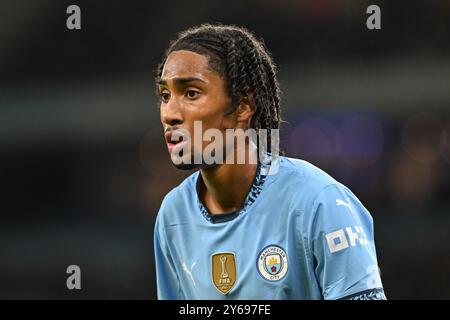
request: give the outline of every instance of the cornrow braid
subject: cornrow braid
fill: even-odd
[[[205,55],[208,59],[209,67],[226,80],[229,93],[234,109],[238,106],[242,98],[252,94],[256,110],[251,122],[251,127],[255,129],[267,129],[267,151],[271,151],[270,130],[279,128],[281,122],[280,105],[280,98],[281,94],[276,74],[277,70],[272,58],[263,41],[258,39],[249,31],[241,26],[203,24],[180,33],[177,39],[171,42],[163,57],[162,62],[158,65],[155,83],[159,83],[165,61],[171,52],[179,50],[186,50]]]

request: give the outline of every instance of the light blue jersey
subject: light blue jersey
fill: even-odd
[[[198,198],[197,191],[199,172],[194,173],[166,196],[159,211],[155,228],[155,249],[158,299],[374,299],[385,299],[379,272],[374,241],[373,222],[371,215],[352,192],[320,169],[305,161],[279,156],[269,165],[260,164],[251,189],[241,209],[232,213],[211,215]]]

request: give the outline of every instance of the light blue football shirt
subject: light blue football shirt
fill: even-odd
[[[159,212],[155,228],[154,240],[158,299],[381,299],[385,299],[378,267],[374,240],[373,223],[371,215],[354,194],[346,187],[321,170],[306,161],[279,156],[266,164],[259,164],[253,184],[241,209],[232,213],[211,215],[199,199],[197,193],[199,174],[198,170],[165,196]]]

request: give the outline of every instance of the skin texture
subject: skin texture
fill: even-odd
[[[170,53],[165,63],[161,77],[159,88],[161,99],[160,111],[161,121],[165,132],[172,132],[179,129],[188,131],[192,138],[194,134],[194,121],[202,121],[202,127],[203,131],[210,128],[220,129],[225,139],[225,129],[247,129],[255,111],[251,95],[247,98],[243,98],[234,111],[227,89],[227,83],[219,74],[208,67],[208,57],[189,51],[181,50]],[[201,175],[199,197],[212,214],[230,212],[240,208],[253,181],[257,165],[248,163],[244,164],[187,165],[176,166],[181,169],[192,169],[199,166]],[[190,144],[190,155],[192,159],[195,152],[201,152],[211,142],[204,142],[195,149],[191,140],[187,142]]]

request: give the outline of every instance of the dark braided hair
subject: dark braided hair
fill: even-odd
[[[177,39],[171,42],[157,70],[156,83],[159,83],[165,61],[171,52],[179,50],[186,50],[205,55],[208,59],[208,66],[227,81],[229,94],[232,100],[233,112],[243,97],[247,97],[250,91],[253,95],[255,112],[251,121],[251,127],[255,129],[267,129],[267,152],[271,149],[270,129],[279,129],[281,123],[280,108],[280,93],[279,85],[276,75],[276,67],[268,50],[262,40],[259,40],[249,31],[241,26],[203,24],[180,33]]]

